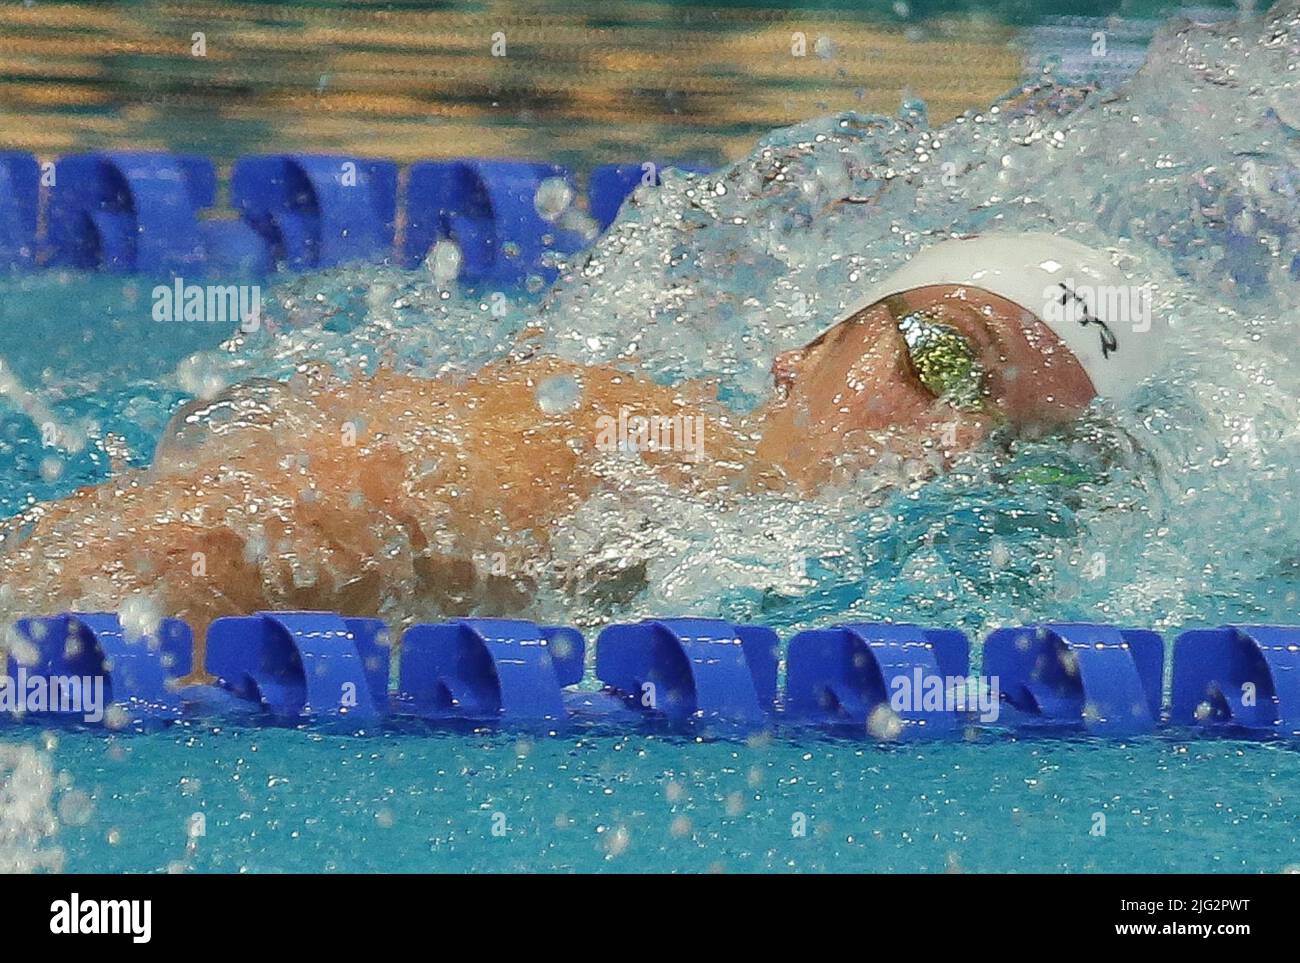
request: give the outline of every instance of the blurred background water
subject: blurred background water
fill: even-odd
[[[129,146],[200,152],[225,160],[246,152],[302,150],[375,153],[403,160],[448,156],[526,156],[580,165],[652,156],[718,163],[743,157],[757,135],[841,109],[893,114],[903,99],[923,98],[935,123],[975,106],[986,105],[1048,59],[1059,61],[1068,76],[1119,79],[1135,69],[1157,24],[1177,12],[1214,20],[1237,12],[1227,0],[1181,5],[1165,0],[966,0],[824,0],[812,3],[689,2],[577,3],[570,0],[403,2],[360,0],[285,3],[190,0],[79,3],[21,0],[0,5],[0,132],[7,147],[47,153]],[[1093,54],[1098,30],[1107,31],[1106,54]],[[504,35],[504,56],[493,56],[494,36]]]

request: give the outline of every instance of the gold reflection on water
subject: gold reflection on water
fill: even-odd
[[[0,130],[6,147],[47,153],[96,148],[168,148],[200,151],[226,159],[249,151],[296,149],[390,156],[402,161],[441,156],[512,155],[585,162],[677,158],[717,161],[741,157],[768,130],[840,110],[895,113],[904,94],[926,99],[934,123],[994,99],[1015,84],[1022,66],[1008,27],[965,20],[883,23],[878,14],[849,10],[793,11],[641,3],[586,5],[558,1],[461,3],[452,9],[419,10],[378,3],[249,4],[180,0],[115,6],[48,2],[0,5]],[[505,34],[505,57],[492,56],[493,34]],[[805,36],[805,56],[793,56],[797,32]],[[204,56],[193,56],[195,34],[203,34]]]

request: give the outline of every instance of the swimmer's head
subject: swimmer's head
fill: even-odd
[[[852,459],[863,445],[868,459],[885,445],[911,452],[927,447],[950,452],[971,447],[1000,424],[1028,432],[1056,426],[1075,418],[1098,395],[1120,400],[1141,382],[1151,367],[1151,348],[1133,333],[1136,327],[1113,317],[1114,297],[1097,295],[1125,282],[1101,255],[1073,242],[1033,234],[946,242],[924,251],[870,292],[863,305],[806,347],[780,354],[773,367],[778,397],[766,413],[763,446],[767,455],[792,467],[825,466],[828,460]]]

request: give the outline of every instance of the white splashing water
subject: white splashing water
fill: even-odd
[[[709,177],[668,172],[663,188],[640,189],[593,251],[572,261],[541,303],[386,270],[327,274],[290,282],[278,292],[280,323],[228,345],[226,378],[281,374],[310,357],[362,371],[382,362],[431,376],[471,368],[507,353],[525,324],[543,328],[545,349],[583,362],[620,364],[663,381],[714,377],[724,399],[743,409],[766,395],[772,357],[833,325],[871,283],[938,239],[993,229],[1050,231],[1108,250],[1134,282],[1153,282],[1156,312],[1174,331],[1167,364],[1132,406],[1116,411],[1102,404],[1066,437],[989,445],[937,480],[910,464],[888,464],[852,487],[805,500],[753,495],[740,506],[683,495],[625,458],[611,464],[605,486],[556,535],[556,570],[538,601],[538,617],[586,623],[650,613],[720,614],[795,626],[841,618],[905,618],[977,627],[1027,618],[1084,617],[1162,626],[1226,619],[1295,619],[1300,613],[1300,515],[1290,506],[1300,465],[1300,380],[1295,333],[1300,297],[1300,3],[1290,0],[1253,19],[1215,25],[1171,24],[1156,38],[1146,68],[1120,92],[1079,91],[1043,83],[933,130],[916,109],[892,118],[840,115],[773,132],[746,159]]]
[[[63,862],[63,851],[56,843],[58,824],[53,804],[55,780],[48,754],[26,745],[0,744],[0,873],[6,874],[61,870]]]

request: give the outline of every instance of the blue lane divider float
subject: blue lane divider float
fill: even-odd
[[[197,272],[205,268],[206,256],[196,212],[213,204],[216,190],[215,172],[210,161],[201,157],[148,152],[110,152],[68,156],[58,160],[49,196],[49,228],[50,264],[115,272]]]
[[[151,634],[143,635],[126,631],[115,613],[67,613],[55,616],[18,619],[14,627],[20,643],[6,660],[7,682],[25,693],[27,715],[72,719],[92,723],[117,722],[123,725],[180,718],[185,707],[179,680],[192,672],[193,635],[187,623],[177,619],[164,619]],[[31,682],[46,692],[46,708],[32,708]],[[115,721],[109,714],[111,706],[118,713]]]
[[[48,201],[48,264],[121,273],[202,274],[212,271],[259,274],[271,266],[261,241],[249,225],[237,220],[200,220],[200,213],[214,205],[217,181],[212,163],[203,157],[150,152],[104,152],[64,157],[56,163]]]
[[[571,253],[581,250],[586,242],[577,234],[547,220],[538,209],[537,198],[542,182],[555,177],[573,188],[569,171],[557,165],[519,160],[454,160],[417,163],[410,168],[407,189],[407,218],[403,260],[407,267],[419,266],[439,240],[450,239],[457,244],[461,256],[460,277],[472,281],[493,281],[515,285],[533,273],[551,281],[557,272],[543,263],[547,252]]]
[[[36,238],[39,208],[39,169],[36,159],[31,154],[20,152],[0,152],[0,268],[27,267],[33,263],[36,253]]]
[[[507,723],[561,718],[566,714],[562,689],[582,681],[586,642],[577,630],[566,627],[539,626],[527,621],[496,619],[464,619],[442,624],[421,624],[408,629],[402,637],[398,690],[395,701],[401,711],[427,719],[501,720]]]
[[[925,628],[908,624],[858,623],[802,632],[791,638],[787,656],[785,711],[793,718],[821,725],[866,727],[875,735],[895,738],[923,732],[950,731],[963,720],[966,699],[965,688],[969,673],[969,640],[958,630]],[[936,690],[941,703],[935,705]],[[961,691],[950,691],[960,684]]]
[[[240,698],[261,705],[274,716],[285,719],[308,717],[374,720],[386,714],[390,654],[385,623],[378,619],[348,618],[325,612],[265,612],[250,616],[218,618],[210,625],[207,636],[207,670],[220,680],[219,685]]]
[[[1079,726],[1090,732],[1118,734],[1151,731],[1160,720],[1164,643],[1158,632],[1086,623],[1055,623],[997,630],[986,638],[983,656],[984,675],[998,678],[1003,700],[1021,718],[1013,720],[1023,725],[1037,724]]]
[[[694,719],[749,725],[766,724],[775,710],[779,639],[771,629],[710,619],[671,619],[610,626],[600,633],[596,645],[596,677],[633,705],[675,721]]]
[[[1234,625],[1218,628],[1186,631],[1175,640],[1170,722],[1209,728],[1236,727],[1266,733],[1293,735],[1300,732],[1300,627],[1253,625]]]
[[[295,270],[309,270],[385,258],[393,249],[397,198],[397,166],[393,161],[340,156],[295,154],[243,157],[234,164],[231,177],[231,204],[262,238],[275,262]]]
[[[233,711],[264,713],[275,721],[326,720],[373,723],[393,714],[439,721],[518,725],[578,717],[627,724],[638,717],[767,729],[781,720],[839,731],[850,725],[883,740],[952,732],[987,718],[983,699],[959,688],[974,681],[1002,694],[1000,726],[1042,733],[1064,730],[1116,737],[1151,731],[1161,723],[1164,640],[1154,631],[1081,623],[1053,623],[995,630],[985,640],[982,676],[971,676],[970,645],[962,631],[905,624],[853,623],[800,632],[789,641],[784,697],[777,694],[778,636],[768,628],[713,619],[666,619],[608,626],[596,641],[596,675],[606,690],[574,690],[583,680],[587,645],[578,629],[505,619],[467,619],[410,628],[403,638],[399,682],[390,697],[388,633],[383,621],[318,612],[268,612],[218,619],[209,627],[207,669],[218,678],[218,685],[178,687],[192,669],[193,634],[182,620],[165,619],[149,638],[133,639],[113,613],[72,614],[19,619],[5,661],[0,704],[13,703],[16,679],[98,679],[123,724]],[[1300,735],[1300,626],[1237,625],[1183,632],[1176,642],[1168,723],[1237,735]],[[24,715],[98,722],[67,706],[23,704]]]

